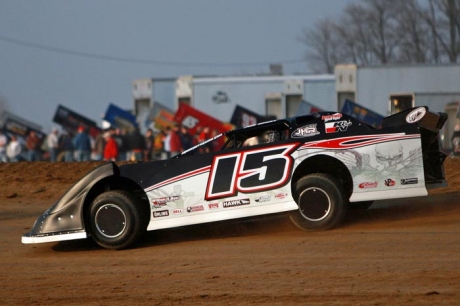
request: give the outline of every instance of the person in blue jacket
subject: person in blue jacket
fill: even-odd
[[[86,132],[84,128],[80,126],[78,129],[78,133],[76,134],[72,140],[73,147],[74,149],[74,157],[76,161],[88,161],[90,160],[91,148],[91,141],[89,136]]]

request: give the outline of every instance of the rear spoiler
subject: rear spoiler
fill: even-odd
[[[416,124],[424,128],[432,131],[437,133],[444,125],[448,117],[446,113],[440,113],[442,112],[434,113],[430,112],[428,106],[421,106],[408,109],[398,113],[384,118],[382,122],[382,128],[390,127],[394,127],[401,126],[409,124]]]

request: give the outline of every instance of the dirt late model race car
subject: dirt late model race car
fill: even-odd
[[[122,249],[131,246],[147,231],[211,222],[280,213],[288,214],[295,225],[304,230],[328,230],[338,225],[350,207],[369,207],[373,200],[422,196],[428,195],[427,188],[446,186],[443,165],[446,155],[440,150],[438,135],[447,118],[447,114],[430,112],[427,107],[417,107],[384,118],[381,128],[373,128],[348,115],[334,112],[324,112],[266,122],[221,134],[170,159],[120,165],[110,162],[96,168],[81,179],[36,221],[32,229],[21,237],[24,244],[70,240],[91,237],[101,246],[110,249]],[[222,137],[226,140],[224,145],[209,151],[204,149],[223,142]]]

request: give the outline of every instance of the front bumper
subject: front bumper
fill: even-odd
[[[65,232],[53,233],[41,235],[32,235],[29,233],[24,234],[22,237],[21,242],[24,244],[31,244],[42,243],[62,241],[68,240],[83,239],[87,238],[87,233],[84,231],[77,231],[73,232]]]

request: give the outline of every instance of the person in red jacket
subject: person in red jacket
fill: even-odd
[[[116,160],[118,156],[118,147],[117,143],[110,132],[104,132],[103,136],[106,142],[104,149],[104,153],[103,154],[104,160],[111,161],[116,161]]]
[[[181,153],[183,151],[181,139],[179,133],[180,128],[179,125],[176,124],[172,130],[170,132],[170,136],[169,141],[170,147],[171,157]]]

